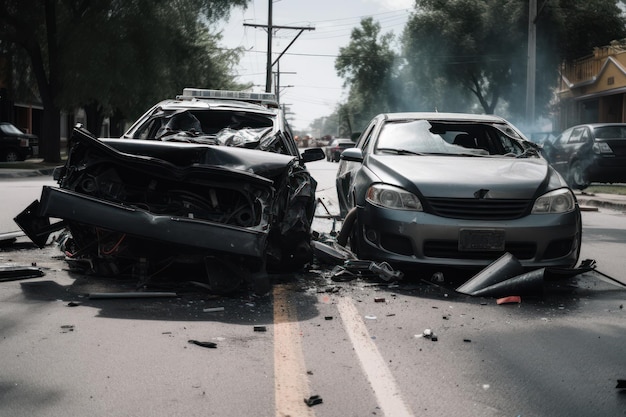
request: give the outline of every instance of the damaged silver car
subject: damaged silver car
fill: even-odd
[[[40,200],[33,203],[15,219],[24,232],[40,247],[45,245],[51,232],[65,228],[68,232],[63,241],[63,249],[70,264],[100,276],[135,277],[142,283],[164,277],[199,280],[198,276],[206,276],[211,289],[222,292],[231,291],[248,282],[255,288],[266,288],[269,280],[266,272],[297,270],[311,260],[311,224],[314,216],[316,183],[305,167],[306,162],[324,159],[321,149],[306,151],[300,155],[288,125],[271,94],[226,92],[213,90],[185,89],[183,95],[157,104],[136,122],[122,138],[98,139],[80,127],[75,128],[70,142],[67,162],[54,173],[60,187],[44,187]],[[62,219],[52,225],[50,218]]]
[[[482,268],[506,253],[514,254],[525,268],[554,267],[573,267],[578,261],[581,242],[581,214],[575,196],[565,181],[539,153],[536,145],[529,141],[510,123],[496,116],[446,113],[392,113],[379,115],[373,119],[359,139],[356,147],[343,151],[337,174],[336,183],[341,214],[346,217],[338,240],[340,244],[348,243],[359,258],[377,261],[386,261],[397,267],[442,266],[469,268]]]

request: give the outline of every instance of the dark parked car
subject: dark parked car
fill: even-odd
[[[300,155],[290,130],[272,95],[193,89],[185,89],[183,96],[157,104],[138,120],[121,139],[98,139],[80,127],[74,129],[66,164],[54,173],[60,187],[44,187],[41,197],[17,217],[16,222],[39,247],[45,244],[50,232],[65,227],[70,233],[63,246],[69,262],[84,268],[86,272],[104,276],[134,277],[142,283],[161,278],[194,279],[205,276],[211,289],[222,292],[234,290],[245,282],[263,290],[269,281],[266,272],[296,270],[311,260],[311,225],[314,213],[316,183],[305,167],[304,163],[325,158],[321,149],[310,149]],[[50,227],[50,218],[63,220]]]
[[[425,266],[484,267],[507,252],[516,257],[525,268],[556,266],[571,267],[577,263],[581,242],[581,215],[575,196],[564,180],[537,151],[537,145],[529,141],[513,126],[503,119],[495,116],[445,113],[397,113],[379,115],[372,120],[357,142],[357,147],[343,152],[337,173],[336,182],[341,214],[346,216],[340,235],[360,258],[375,261],[386,261],[399,267]]]
[[[553,141],[553,145],[548,157],[553,166],[564,176],[572,188],[581,189],[588,187],[591,182],[611,183],[626,182],[626,124],[621,123],[590,124],[578,125],[567,129]]]
[[[11,123],[5,122],[0,122],[0,161],[10,162],[21,161],[38,154],[38,137],[35,135],[25,133]]]
[[[344,150],[355,146],[355,142],[350,139],[340,138],[331,140],[328,146],[324,148],[325,153],[327,161],[337,162],[339,161],[339,157]]]

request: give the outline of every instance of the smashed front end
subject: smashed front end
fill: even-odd
[[[255,285],[254,280],[267,280],[266,271],[298,269],[310,261],[312,254],[310,246],[310,228],[314,212],[316,183],[295,157],[257,150],[196,144],[116,139],[97,139],[84,129],[76,128],[72,137],[67,162],[54,175],[60,187],[44,187],[41,197],[14,219],[34,243],[43,248],[52,232],[63,229],[62,248],[70,265],[99,276],[133,277],[144,283],[157,278],[199,281],[198,274],[206,276],[210,287],[217,291],[232,291],[247,281]],[[62,220],[51,225],[51,218]]]

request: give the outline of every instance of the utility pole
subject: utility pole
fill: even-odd
[[[536,69],[536,28],[537,6],[537,0],[529,0],[528,42],[527,80],[526,109],[526,120],[528,124],[533,125],[535,121],[535,109]]]
[[[526,107],[526,120],[528,124],[532,126],[535,121],[535,104],[536,82],[536,36],[537,22],[545,7],[548,1],[549,0],[544,0],[539,9],[537,9],[537,0],[529,0],[528,42],[527,82]]]
[[[302,33],[305,30],[316,30],[312,27],[301,27],[283,26],[273,25],[272,18],[273,11],[272,4],[273,0],[268,0],[268,25],[250,24],[244,23],[244,26],[248,26],[257,28],[261,27],[266,29],[268,34],[267,45],[266,81],[265,92],[269,94],[272,90],[272,68]],[[277,59],[272,62],[272,38],[274,29],[282,29],[299,30],[298,34],[295,37],[290,43],[282,52]]]

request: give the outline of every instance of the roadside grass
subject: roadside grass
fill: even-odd
[[[600,184],[594,183],[585,189],[584,192],[590,194],[590,193],[595,194],[602,193],[607,194],[611,194],[626,195],[626,184]]]

